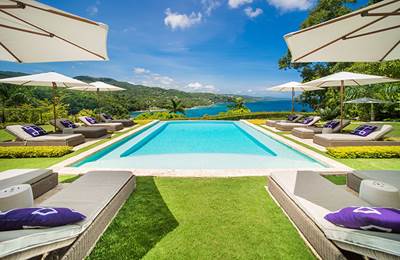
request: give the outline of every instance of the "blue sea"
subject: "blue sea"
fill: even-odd
[[[274,112],[287,111],[291,111],[291,100],[264,100],[260,101],[250,102],[246,103],[246,105],[252,112]],[[214,105],[205,107],[197,107],[189,109],[186,109],[185,113],[187,117],[193,118],[197,118],[206,115],[216,115],[221,112],[225,112],[229,110],[228,105],[230,103],[219,103]],[[308,111],[306,112],[312,111],[312,108],[307,105],[308,104],[295,103],[295,110],[298,111]],[[143,112],[136,111],[131,113],[132,117],[135,117]]]

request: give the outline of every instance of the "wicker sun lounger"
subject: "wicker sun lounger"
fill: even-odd
[[[348,173],[347,174],[347,187],[348,187],[358,193],[360,189],[361,181],[369,179],[370,180],[375,180],[384,182],[392,185],[400,189],[400,171],[382,170],[369,170],[367,171],[356,171]]]
[[[364,137],[351,134],[316,134],[313,139],[313,142],[317,144],[325,147],[346,146],[393,146],[400,145],[400,141],[382,141],[382,140],[386,134],[387,134],[394,129],[391,125],[381,125],[378,129],[367,136]]]
[[[97,123],[93,124],[89,122],[86,118],[86,117],[82,116],[84,117],[79,117],[79,120],[83,122],[86,126],[91,127],[103,127],[107,129],[109,131],[118,131],[123,129],[124,128],[122,123]]]
[[[4,171],[0,173],[0,190],[12,186],[22,184],[30,184],[33,192],[33,197],[36,198],[40,196],[58,185],[58,174],[48,169],[15,169]]]
[[[294,224],[317,253],[321,259],[363,259],[359,256],[365,256],[374,259],[399,259],[400,255],[400,234],[349,229],[336,226],[324,219],[326,214],[348,206],[352,206],[369,207],[370,205],[360,199],[352,193],[347,191],[341,187],[330,182],[315,172],[300,172],[296,173],[281,173],[273,174],[269,177],[268,186],[268,191],[275,199],[287,214]]]
[[[310,127],[312,126],[320,120],[320,117],[318,116],[314,116],[312,120],[312,121],[307,124],[300,123],[296,123],[286,122],[276,123],[275,128],[282,131],[290,131],[294,128],[299,127]]]
[[[294,123],[298,122],[302,117],[303,119],[303,115],[298,114],[294,120],[268,120],[266,121],[266,125],[272,127],[276,127],[274,126],[278,123],[286,122],[287,123]]]
[[[107,119],[110,118],[110,117],[103,113],[101,113],[100,116],[101,121],[107,123],[122,123],[124,127],[129,127],[135,125],[135,124],[132,120],[128,119]]]
[[[75,224],[58,227],[42,229],[29,229],[13,231],[6,231],[0,232],[0,259],[26,259],[34,257],[39,257],[36,259],[66,259],[70,260],[83,259],[89,254],[97,241],[119,210],[136,187],[135,181],[135,177],[131,172],[125,171],[112,172],[108,171],[99,171],[97,172],[89,172],[48,199],[44,201],[38,206],[52,207],[66,207],[74,209],[84,214],[87,218],[83,221]]]
[[[323,133],[324,129],[323,127],[319,127],[311,126],[309,127],[297,127],[292,129],[292,135],[304,139],[313,139],[314,135]],[[350,124],[350,121],[348,120],[343,120],[343,124],[341,126],[340,124],[336,127],[332,129],[332,133],[337,133],[339,132],[348,125]]]
[[[104,136],[107,135],[107,129],[104,127],[85,127],[79,126],[76,128],[66,128],[61,122],[61,120],[66,120],[64,119],[57,119],[56,121],[56,125],[58,129],[62,130],[64,132],[69,131],[75,134],[81,134],[86,138],[99,138]],[[53,124],[55,122],[51,121],[52,125]]]
[[[22,125],[11,125],[6,127],[6,131],[15,136],[19,145],[26,146],[75,146],[84,143],[85,139],[83,135],[79,134],[49,134],[41,136],[33,137],[27,133],[22,129]]]

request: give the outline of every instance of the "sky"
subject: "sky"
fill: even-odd
[[[298,73],[293,70],[278,70],[278,59],[285,54],[287,49],[283,36],[287,33],[298,30],[300,24],[307,16],[307,12],[313,5],[315,0],[148,0],[96,0],[62,1],[43,0],[41,2],[80,16],[107,24],[109,28],[108,41],[108,53],[110,60],[105,62],[78,62],[19,64],[7,62],[0,62],[0,70],[19,71],[29,73],[36,73],[54,71],[71,76],[86,75],[97,77],[108,77],[137,84],[177,89],[194,92],[209,92],[261,96],[283,96],[276,93],[265,91],[269,87],[286,82],[301,80]]]

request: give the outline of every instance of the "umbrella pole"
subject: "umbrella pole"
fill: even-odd
[[[57,114],[56,113],[56,92],[57,86],[55,82],[52,82],[52,87],[53,103],[53,118],[54,128],[54,132],[58,131],[57,130],[56,123]]]
[[[342,79],[340,89],[340,115],[341,113],[340,118],[340,125],[342,129],[343,126],[343,106],[344,90],[344,82]]]
[[[292,88],[292,115],[294,112],[294,99],[295,93],[294,88]]]
[[[98,114],[98,118],[100,121],[100,100],[99,102],[100,98],[99,94],[100,92],[98,87],[96,91],[97,95],[97,102]]]
[[[370,114],[371,118],[370,117],[371,120],[369,121],[374,121],[375,120],[374,111],[374,105],[375,104],[371,103],[371,116]]]

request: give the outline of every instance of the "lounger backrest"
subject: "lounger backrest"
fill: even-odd
[[[16,140],[20,140],[24,141],[33,138],[32,136],[27,133],[22,129],[22,125],[9,125],[11,126],[6,126],[6,131],[13,135],[18,139]]]
[[[291,121],[294,123],[297,122],[302,118],[303,118],[303,115],[299,114],[297,114],[295,119]]]
[[[83,117],[79,117],[80,122],[81,121],[86,125],[91,126],[95,124],[92,124],[88,121],[87,121],[85,116],[81,116]]]
[[[387,134],[393,130],[393,127],[390,125],[381,125],[383,126],[379,126],[379,128],[367,136],[369,138],[367,139],[375,140],[379,140],[381,139]]]
[[[61,130],[62,130],[66,127],[61,123],[61,120],[65,120],[63,119],[56,119],[56,127]],[[51,124],[54,125],[54,121],[52,120],[51,119]]]
[[[312,126],[313,125],[321,119],[319,116],[314,116],[312,121],[305,125],[309,126]]]
[[[340,123],[334,128],[333,128],[332,132],[335,133],[339,132],[343,129],[350,124],[350,120],[345,120],[344,118],[342,125]],[[340,122],[340,118],[338,121]]]
[[[100,116],[100,120],[103,122],[107,122],[108,120],[104,117],[104,113],[101,113]]]

